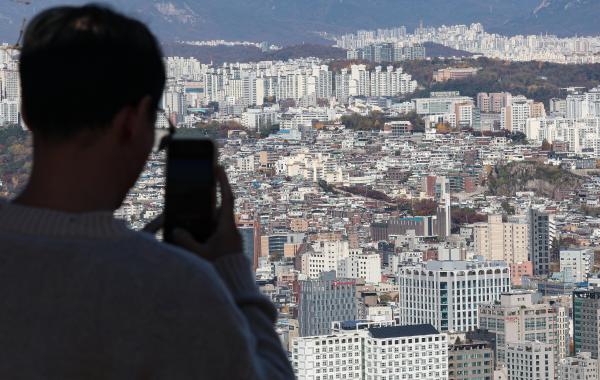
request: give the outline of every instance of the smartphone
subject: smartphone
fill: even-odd
[[[164,240],[173,243],[172,231],[176,228],[181,228],[189,232],[200,242],[206,241],[214,232],[216,220],[216,180],[217,154],[214,142],[210,139],[182,137],[178,138],[176,134],[169,143],[167,151],[164,221]]]

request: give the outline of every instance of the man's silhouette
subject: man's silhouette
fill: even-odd
[[[201,245],[183,230],[176,235],[181,248],[161,243],[148,233],[132,231],[112,215],[138,178],[153,144],[156,112],[166,79],[160,49],[145,25],[100,6],[50,8],[33,19],[25,32],[20,64],[23,119],[33,133],[34,161],[30,180],[24,191],[13,201],[0,201],[0,379],[274,379],[294,377],[273,325],[276,313],[271,303],[260,295],[250,271],[233,218],[233,197],[224,172],[220,169],[219,180],[222,191],[222,207],[215,235],[206,243]]]

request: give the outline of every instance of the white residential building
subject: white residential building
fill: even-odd
[[[21,121],[20,108],[20,100],[0,100],[0,125],[4,125],[8,124],[15,125],[19,125]]]
[[[301,176],[305,179],[310,181],[317,182],[322,179],[328,183],[340,183],[344,180],[342,167],[338,161],[333,158],[330,154],[302,152],[289,156],[278,159],[275,164],[275,169],[277,173],[292,177]]]
[[[525,133],[528,139],[541,145],[544,140],[551,144],[558,142],[563,142],[568,152],[590,155],[595,158],[600,158],[600,117],[590,117],[575,119],[570,119],[561,117],[543,118],[531,118],[527,120]]]
[[[390,379],[448,379],[448,345],[446,335],[439,333],[432,325],[410,325],[408,326],[391,326],[369,329],[369,334],[365,341],[365,380]]]
[[[271,108],[259,109],[254,108],[250,108],[241,114],[241,124],[249,130],[254,131],[258,131],[264,127],[269,127],[278,123],[279,122],[278,109]]]
[[[256,165],[256,161],[254,155],[255,154],[246,154],[242,156],[241,156],[236,159],[236,168],[240,171],[246,173],[250,173],[254,172]]]
[[[558,380],[599,380],[599,373],[598,360],[592,358],[591,353],[587,352],[580,352],[574,357],[568,357],[563,359],[559,362],[557,370],[558,376]]]
[[[344,68],[340,73],[335,76],[336,89],[335,94],[337,100],[343,103],[347,103],[349,97],[354,96],[390,97],[410,93],[416,90],[417,86],[417,82],[413,80],[411,75],[404,73],[401,67],[396,68],[389,66],[384,69],[380,66],[375,67],[373,71],[368,71],[365,65],[353,65],[349,68]]]
[[[545,380],[555,379],[555,362],[551,344],[536,342],[525,342],[523,343],[509,343],[507,346],[507,352],[506,363],[508,371],[508,380],[530,380],[534,379]]]
[[[303,380],[356,379],[361,380],[392,379],[448,379],[448,345],[446,335],[440,333],[431,325],[398,326],[391,322],[367,323],[349,330],[340,329],[329,335],[297,338],[293,341],[292,352],[292,363],[298,379]]]
[[[0,100],[10,100],[15,101],[20,100],[21,93],[20,78],[17,68],[10,65],[0,65],[0,86]]]
[[[363,379],[364,366],[363,361],[363,347],[366,334],[361,330],[347,333],[295,338],[292,344],[292,362],[297,380],[322,380],[338,378],[355,379]]]
[[[413,324],[428,323],[433,325],[441,331],[464,332],[476,329],[478,325],[478,305],[494,302],[500,299],[501,294],[511,290],[510,270],[506,263],[499,261],[479,261],[430,261],[413,266],[400,267],[398,274],[399,294],[398,313],[401,324]]]
[[[374,284],[378,284],[381,280],[381,257],[376,253],[371,253],[367,254],[353,254],[346,258],[339,261],[338,264],[338,276],[344,278],[363,278],[367,283]]]
[[[576,249],[572,250],[560,250],[560,269],[565,277],[564,280],[570,282],[583,282],[587,280],[587,276],[591,272],[594,260],[593,252],[587,249]]]
[[[591,117],[600,117],[600,87],[597,87],[584,94],[576,94],[568,95],[566,99],[566,117],[573,119],[577,119]]]
[[[364,279],[367,283],[378,284],[381,280],[381,259],[379,255],[375,253],[363,254],[361,249],[349,249],[349,241],[317,241],[312,244],[313,251],[303,255],[301,259],[301,265],[302,273],[311,278],[318,278],[322,272],[336,271],[338,277],[345,278]]]
[[[198,60],[194,58],[172,57],[167,57],[165,60],[165,66],[168,79],[169,78],[178,78],[196,81],[200,81],[209,66],[201,64]]]
[[[468,128],[473,126],[473,109],[475,108],[472,101],[463,103],[459,103],[455,105],[455,111],[454,113],[456,118],[456,122],[457,126],[464,128]]]
[[[338,266],[341,261],[350,257],[349,241],[337,241],[317,241],[312,244],[313,252],[310,252],[302,256],[301,263],[302,273],[311,278],[318,278],[322,272],[338,271]],[[361,251],[354,250],[353,253],[361,253]]]
[[[178,123],[183,122],[187,109],[185,102],[185,97],[181,89],[174,89],[168,89],[163,95],[163,100],[162,107],[165,111],[167,115],[174,123]]]
[[[514,133],[518,132],[525,133],[525,129],[527,120],[531,115],[531,109],[533,101],[522,97],[514,97],[511,104],[501,109],[501,128],[502,128]]]

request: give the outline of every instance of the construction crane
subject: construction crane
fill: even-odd
[[[23,18],[16,43],[14,44],[6,44],[0,45],[0,49],[8,51],[15,50],[20,50],[21,48],[20,44],[23,36],[26,22],[26,18]]]
[[[23,36],[26,23],[26,18],[23,18],[16,43],[11,45],[12,44],[8,44],[0,45],[0,50],[11,51],[16,50],[17,52],[21,48],[20,44]],[[29,5],[31,4],[31,0],[12,0],[13,2],[24,5]]]

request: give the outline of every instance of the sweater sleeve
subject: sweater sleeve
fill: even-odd
[[[236,305],[246,322],[247,328],[246,341],[251,354],[250,359],[257,379],[293,379],[294,375],[288,358],[282,347],[282,344],[274,328],[274,324],[277,317],[277,312],[270,300],[260,293],[250,268],[250,264],[247,258],[241,254],[222,256],[213,264],[230,292]]]
[[[164,364],[154,363],[151,367],[160,368],[158,378],[197,379],[225,379],[266,380],[293,379],[294,374],[289,361],[274,327],[276,316],[276,310],[270,301],[260,293],[254,281],[249,262],[241,253],[218,259],[216,263],[201,262],[197,269],[182,276],[177,282],[184,285],[176,287],[180,290],[170,300],[172,308],[160,307],[161,313],[166,313],[165,322],[160,324],[169,327],[161,335],[166,336],[166,341],[161,345],[159,359]]]

